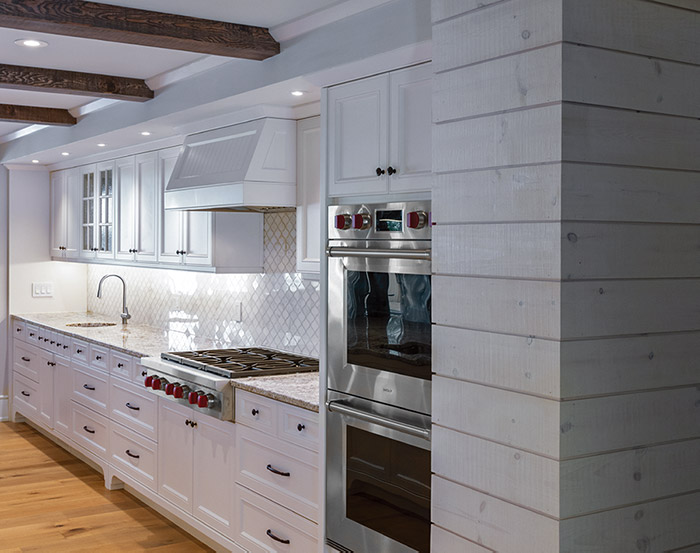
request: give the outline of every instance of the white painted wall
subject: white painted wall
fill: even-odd
[[[86,289],[87,267],[81,264],[50,261],[50,207],[49,172],[42,168],[31,170],[10,168],[9,175],[9,278],[8,300],[10,313],[26,313],[72,311],[86,311]],[[51,298],[32,298],[31,282],[46,282],[53,282],[55,295]]]

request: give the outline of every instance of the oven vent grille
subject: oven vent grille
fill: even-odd
[[[343,553],[354,553],[354,551],[343,546],[332,540],[328,538],[326,538],[326,543],[330,546],[337,550],[338,552]]]

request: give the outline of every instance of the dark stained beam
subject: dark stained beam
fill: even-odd
[[[0,0],[0,26],[9,28],[155,47],[256,60],[262,60],[279,53],[279,45],[265,28],[204,19],[77,0]]]
[[[0,104],[0,121],[24,123],[65,126],[75,125],[77,121],[67,110],[63,109],[47,108],[41,107]]]
[[[154,93],[146,84],[144,80],[131,78],[60,70],[0,64],[0,88],[9,88],[23,90],[38,90],[56,93],[74,94],[132,101],[145,101],[154,97]]]

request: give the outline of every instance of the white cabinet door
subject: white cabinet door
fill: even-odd
[[[328,93],[328,134],[329,146],[328,157],[329,195],[336,196],[385,193],[387,189],[388,129],[388,109],[389,75],[380,75],[375,77],[331,88]]]
[[[39,396],[40,400],[39,405],[39,422],[47,428],[53,429],[54,409],[53,394],[54,382],[54,367],[56,364],[53,359],[53,354],[44,350],[39,350]]]
[[[51,220],[50,255],[53,257],[63,257],[66,240],[65,232],[66,228],[65,207],[65,187],[66,171],[56,171],[51,174]]]
[[[193,515],[229,537],[233,537],[232,522],[233,498],[235,425],[204,415],[196,417],[196,425],[194,429],[194,446],[193,499]]]
[[[116,259],[130,261],[134,260],[136,217],[136,185],[134,156],[116,160],[115,169],[116,215],[116,234],[115,255]]]
[[[183,257],[186,265],[212,266],[212,214],[208,212],[183,212],[184,226],[184,230],[183,249],[185,253]]]
[[[64,217],[65,223],[64,258],[75,259],[79,257],[81,236],[81,192],[80,173],[78,167],[64,171]]]
[[[179,146],[158,152],[158,176],[160,220],[159,231],[158,262],[163,263],[182,264],[182,256],[177,252],[183,249],[182,240],[183,228],[183,212],[174,210],[165,210],[163,206],[163,197],[166,185],[173,171],[180,150]]]
[[[389,164],[387,171],[393,173],[389,178],[389,192],[399,192],[432,189],[432,142],[431,138],[432,128],[432,68],[430,64],[426,64],[390,73],[390,120],[389,127],[390,147]]]
[[[71,399],[73,378],[72,377],[72,370],[68,360],[64,360],[59,357],[55,357],[54,378],[54,392],[53,396],[54,410],[54,429],[68,438],[71,434]]]
[[[102,259],[114,259],[114,175],[115,161],[110,161],[97,164],[96,171],[96,196],[95,200],[96,212],[95,218],[96,224],[96,246],[98,250],[95,257]]]
[[[158,157],[156,152],[150,152],[136,156],[135,160],[136,176],[136,211],[135,224],[136,239],[134,247],[136,251],[136,260],[142,262],[155,262],[157,258],[157,225],[159,204],[158,199],[158,182],[157,177]]]
[[[186,423],[194,418],[192,409],[164,400],[159,402],[158,435],[158,491],[160,495],[187,512],[192,512],[193,433],[190,425]]]
[[[320,270],[321,235],[320,186],[320,117],[311,117],[297,122],[297,272],[308,273],[318,274]]]
[[[96,255],[96,206],[95,202],[96,190],[96,183],[95,164],[81,167],[79,175],[81,195],[81,224],[80,257],[90,259],[94,259]]]

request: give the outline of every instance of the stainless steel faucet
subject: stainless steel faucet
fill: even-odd
[[[109,274],[102,277],[98,285],[97,295],[98,299],[102,297],[102,287],[103,283],[107,278],[111,277],[115,277],[122,281],[123,289],[123,305],[122,310],[123,312],[119,315],[122,319],[122,324],[126,325],[128,320],[131,316],[128,311],[126,304],[126,284],[123,278],[116,274]]]

